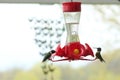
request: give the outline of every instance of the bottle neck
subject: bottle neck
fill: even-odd
[[[79,38],[78,33],[79,23],[66,23],[66,28],[67,32],[66,43],[75,42],[79,42],[80,41]]]

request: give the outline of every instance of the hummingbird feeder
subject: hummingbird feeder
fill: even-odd
[[[86,44],[81,44],[78,34],[79,23],[80,19],[81,7],[81,2],[76,2],[70,1],[72,2],[66,2],[62,3],[64,17],[65,23],[67,33],[66,42],[65,40],[65,45],[63,46],[60,45],[62,44],[58,44],[57,48],[53,52],[53,49],[51,53],[51,51],[44,57],[44,61],[48,59],[54,62],[60,61],[64,61],[68,60],[69,61],[78,60],[82,60],[93,61],[99,58],[97,56],[94,58],[95,55],[94,55],[93,51],[89,45],[90,44],[84,43]],[[84,57],[88,56],[89,56],[89,55],[93,57],[93,59],[87,59]],[[54,59],[55,56],[61,57],[61,59],[57,60]]]

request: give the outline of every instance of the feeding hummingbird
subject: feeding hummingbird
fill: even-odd
[[[43,62],[44,62],[51,57],[52,54],[55,53],[55,50],[52,50],[47,53],[45,55],[42,61]]]
[[[102,62],[106,62],[105,61],[102,57],[100,53],[101,53],[101,48],[100,47],[96,48],[97,50],[96,55],[96,59],[98,59]]]

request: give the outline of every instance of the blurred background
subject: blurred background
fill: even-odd
[[[55,49],[58,44],[66,38],[64,38],[65,28],[64,19],[61,6],[60,4],[49,5],[37,4],[14,4],[0,3],[0,80],[74,80],[81,80],[79,79],[86,80],[120,80],[120,36],[119,38],[120,32],[120,5],[110,4],[111,5],[105,4],[83,4],[80,18],[79,35],[81,43],[86,43],[90,44],[91,47],[98,47],[98,46],[102,48],[102,53],[101,53],[106,62],[102,64],[99,60],[92,62],[83,61],[61,62],[57,62],[53,63],[49,61],[44,64],[40,63],[43,58],[42,54],[47,52],[51,50],[51,49]]]

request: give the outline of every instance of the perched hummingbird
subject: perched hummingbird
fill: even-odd
[[[101,47],[97,48],[96,57],[97,60],[98,58],[101,62],[105,62],[100,53],[101,53],[101,48],[99,48]]]
[[[55,53],[55,50],[51,50],[50,52],[46,53],[42,61],[43,62],[44,62],[51,57],[52,54]]]

